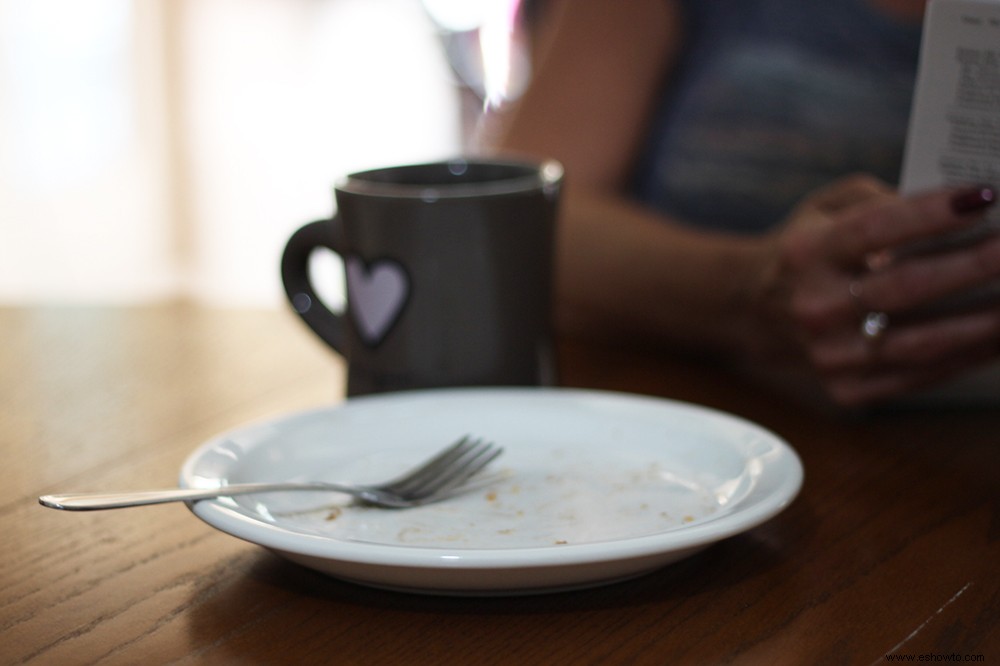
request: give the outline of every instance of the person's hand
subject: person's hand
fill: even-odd
[[[1000,235],[992,234],[977,242],[935,253],[908,252],[915,246],[974,226],[994,200],[994,192],[987,188],[937,191],[903,199],[884,184],[866,176],[845,178],[804,200],[785,225],[769,238],[767,267],[755,297],[756,307],[767,341],[757,355],[766,360],[791,356],[818,379],[827,395],[841,405],[856,406],[889,398],[944,380],[1000,355],[1000,304],[995,301],[962,311],[933,310],[932,305],[1000,278]]]

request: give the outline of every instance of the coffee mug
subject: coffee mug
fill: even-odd
[[[351,174],[335,186],[336,214],[330,219],[308,223],[293,234],[285,247],[281,269],[286,294],[295,312],[328,345],[348,361],[348,396],[420,388],[486,385],[548,385],[556,381],[551,336],[551,295],[555,222],[563,171],[559,163],[485,159],[457,159],[433,163],[383,168]],[[346,280],[346,307],[343,313],[331,311],[318,297],[309,272],[309,258],[317,248],[329,248],[343,260]]]

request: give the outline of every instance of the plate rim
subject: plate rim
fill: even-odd
[[[743,417],[707,406],[663,397],[597,389],[558,387],[476,387],[417,390],[355,397],[335,404],[296,411],[244,424],[216,435],[199,446],[186,459],[180,472],[180,485],[185,488],[198,462],[222,442],[252,428],[271,426],[345,410],[378,407],[380,403],[427,398],[443,400],[454,396],[462,399],[494,397],[530,397],[535,400],[544,395],[570,400],[576,398],[599,398],[658,407],[667,407],[710,420],[722,420],[758,434],[771,441],[783,458],[786,475],[757,502],[690,525],[677,526],[663,532],[594,542],[525,547],[487,548],[399,545],[349,541],[294,531],[257,519],[222,499],[188,503],[189,510],[208,525],[225,533],[269,549],[335,562],[380,567],[405,567],[411,569],[508,570],[591,565],[604,562],[664,556],[673,552],[704,547],[755,528],[782,512],[798,495],[804,482],[804,467],[795,449],[781,437],[769,429]],[[760,489],[758,484],[740,504],[751,498]]]

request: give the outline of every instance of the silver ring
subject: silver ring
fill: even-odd
[[[889,326],[889,318],[886,313],[873,311],[866,314],[862,320],[860,330],[863,337],[870,341],[878,340]]]
[[[861,299],[863,292],[863,288],[859,279],[855,279],[850,282],[848,286],[848,291],[851,298],[856,305],[860,307],[861,305]]]

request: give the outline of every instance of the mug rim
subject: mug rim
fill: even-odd
[[[499,195],[556,187],[563,180],[564,169],[558,161],[551,159],[536,160],[480,157],[457,157],[449,159],[368,169],[352,173],[340,179],[335,186],[336,191],[362,195],[430,200]],[[373,179],[374,175],[431,167],[444,167],[458,177],[470,166],[496,167],[525,170],[523,175],[473,182],[466,181],[444,182],[433,184],[390,182]]]

